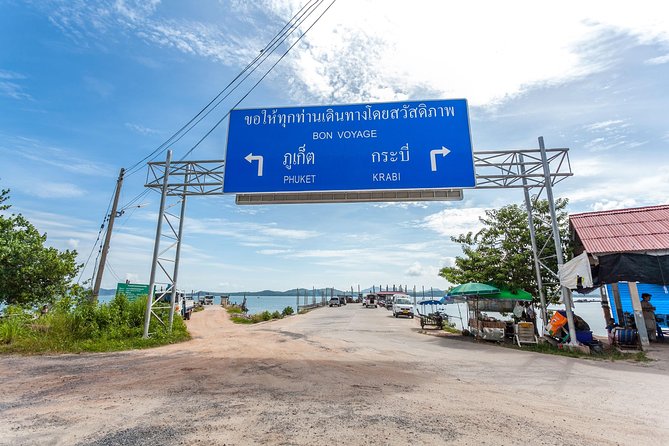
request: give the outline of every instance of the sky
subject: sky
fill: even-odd
[[[148,283],[159,202],[156,191],[145,192],[146,167],[142,161],[201,110],[247,66],[304,5],[312,12],[290,38],[194,129],[172,146],[175,159],[223,160],[227,136],[227,118],[215,126],[231,108],[265,108],[467,98],[474,151],[536,148],[542,135],[547,147],[568,148],[573,176],[555,186],[554,196],[569,199],[569,213],[666,204],[669,194],[669,8],[664,1],[575,1],[549,2],[340,0],[323,2],[284,0],[252,1],[48,1],[0,0],[0,188],[11,188],[11,212],[22,213],[47,237],[47,245],[62,249],[76,249],[84,267],[79,281],[90,281],[99,247],[99,234],[120,169],[136,166],[125,179],[119,205],[125,212],[116,222],[102,287],[115,288],[117,282]],[[237,206],[234,195],[188,198],[178,287],[188,290],[247,291],[334,287],[342,289],[400,285],[445,289],[450,285],[437,274],[442,267],[451,265],[462,249],[450,237],[480,229],[479,218],[486,210],[523,202],[522,189],[466,190],[462,201],[442,202]],[[212,133],[186,155],[207,132]]]

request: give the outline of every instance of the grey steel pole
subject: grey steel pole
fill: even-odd
[[[101,286],[104,271],[108,252],[111,239],[114,222],[116,217],[120,193],[124,176],[125,169],[121,168],[118,178],[112,207],[107,230],[101,253],[100,260],[93,289],[92,298],[93,300],[97,300]]]
[[[184,182],[181,206],[176,250],[173,273],[173,283],[170,301],[169,328],[170,332],[172,330],[174,317],[175,304],[176,296],[178,295],[177,288],[177,283],[181,248],[183,233],[184,220],[185,216],[187,186],[189,179],[189,168],[187,164],[184,178]],[[185,306],[185,301],[180,304]]]
[[[547,159],[543,137],[538,138],[544,174],[545,185],[549,208],[554,242],[556,251],[556,258],[558,266],[558,274],[564,262],[563,254],[553,195],[550,172]],[[572,307],[571,292],[567,288],[560,286],[565,307],[569,326],[570,344],[576,345],[577,343],[575,327]]]
[[[519,162],[522,179],[525,202],[528,218],[528,222],[530,233],[531,243],[536,275],[537,284],[539,293],[541,308],[541,317],[544,328],[548,322],[546,308],[546,301],[543,290],[543,285],[541,275],[541,269],[537,247],[535,229],[531,203],[531,199],[527,182],[523,153],[519,153]]]
[[[167,186],[168,182],[172,151],[168,149],[166,157],[165,167],[160,204],[156,231],[149,285],[149,294],[148,294],[143,337],[145,339],[149,337],[149,328],[153,302],[156,272],[158,264],[158,260],[163,217],[164,217],[165,204],[167,193]]]

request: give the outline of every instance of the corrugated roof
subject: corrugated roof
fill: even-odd
[[[669,205],[654,206],[574,214],[569,216],[570,222],[587,252],[594,254],[616,253],[646,251],[669,250]]]

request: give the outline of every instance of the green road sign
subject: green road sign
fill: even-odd
[[[148,296],[149,292],[149,284],[136,284],[122,283],[118,283],[117,286],[116,295],[123,294],[126,296],[129,301],[135,301],[138,297],[143,296]]]

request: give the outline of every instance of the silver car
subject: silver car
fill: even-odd
[[[394,317],[405,316],[412,318],[414,317],[414,308],[413,304],[409,298],[398,297],[393,300],[393,304],[392,309]]]

